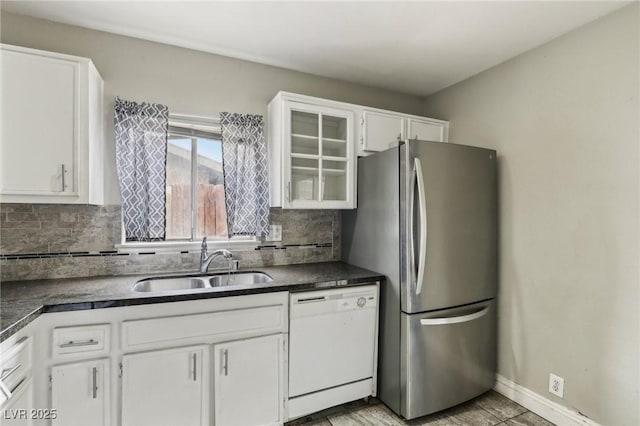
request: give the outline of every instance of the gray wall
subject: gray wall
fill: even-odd
[[[499,159],[501,209],[499,374],[535,392],[575,409],[604,425],[640,425],[639,400],[640,367],[639,268],[639,115],[639,9],[637,3],[425,99],[424,114],[451,121],[450,141],[498,149]],[[547,382],[550,371],[565,378],[564,401],[547,392]]]
[[[5,43],[92,58],[105,83],[105,133],[107,148],[106,171],[107,204],[120,203],[115,172],[115,151],[113,145],[113,100],[115,96],[130,100],[162,103],[168,105],[170,112],[195,115],[216,116],[223,111],[261,114],[265,116],[268,102],[281,90],[410,113],[421,113],[422,98],[365,86],[201,52],[52,22],[3,12],[1,16],[0,41]]]

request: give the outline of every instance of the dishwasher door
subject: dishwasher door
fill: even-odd
[[[290,398],[349,383],[372,377],[374,372],[376,332],[377,298],[377,287],[374,285],[349,288],[296,293],[290,294],[289,396]]]

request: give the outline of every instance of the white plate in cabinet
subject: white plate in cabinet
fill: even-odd
[[[0,193],[3,202],[26,203],[103,204],[103,137],[102,133],[103,81],[90,59],[2,44],[0,48],[2,65],[0,102],[3,106],[1,116],[0,146],[2,153],[0,172]]]
[[[110,350],[110,340],[111,324],[97,324],[93,325],[62,327],[58,327],[53,330],[52,349],[53,358],[62,358],[75,355],[90,356],[96,356],[107,355]]]

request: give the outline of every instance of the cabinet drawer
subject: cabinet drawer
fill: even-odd
[[[284,305],[274,305],[261,307],[188,315],[126,321],[123,322],[123,347],[125,351],[138,348],[143,345],[171,342],[173,346],[175,341],[197,338],[204,340],[213,340],[218,336],[223,336],[231,333],[240,334],[244,336],[255,335],[268,332],[286,332],[286,310]]]
[[[9,391],[12,393],[22,380],[29,374],[32,361],[32,339],[29,337],[25,337],[6,351],[1,354],[0,373],[0,380]]]
[[[53,343],[52,353],[54,358],[76,355],[81,355],[96,356],[109,353],[110,344],[110,324],[99,324],[93,325],[67,327],[60,327],[53,330]]]

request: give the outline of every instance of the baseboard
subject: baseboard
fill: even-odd
[[[557,425],[568,426],[602,426],[574,410],[552,401],[498,374],[496,377],[496,383],[494,390],[547,420]]]

